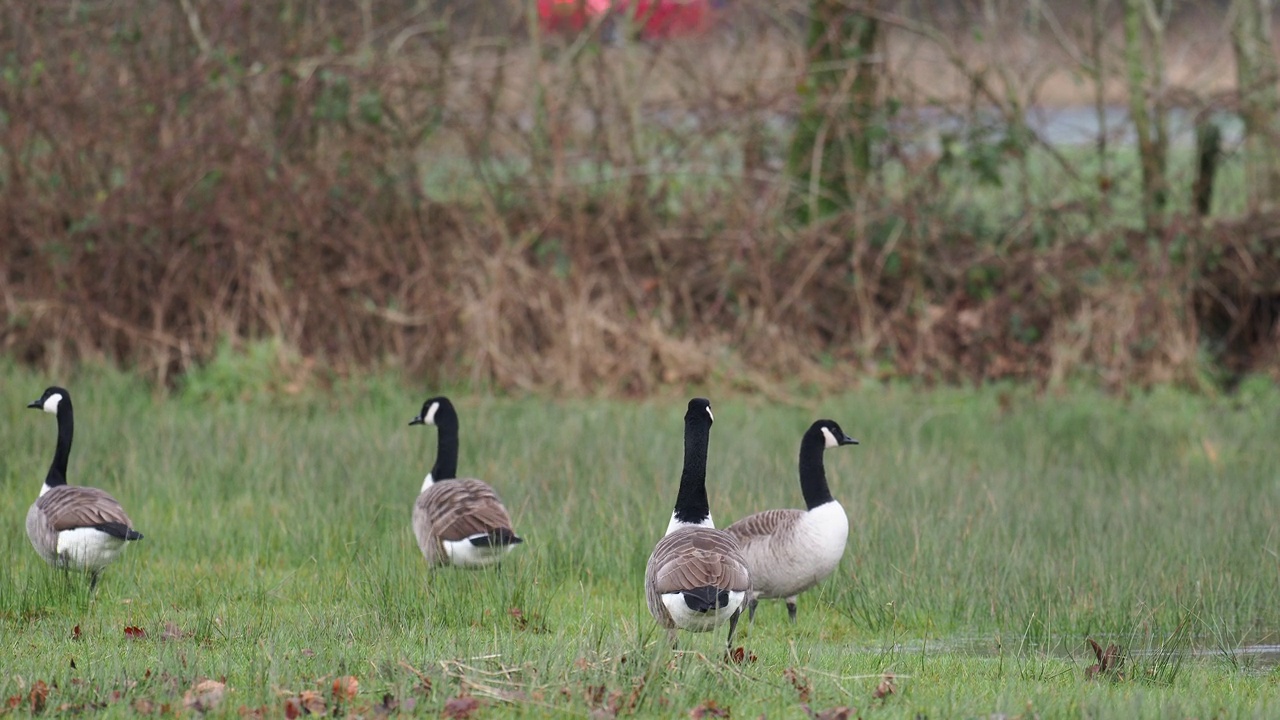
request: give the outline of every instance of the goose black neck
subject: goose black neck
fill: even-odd
[[[66,484],[66,475],[69,457],[73,439],[74,429],[73,409],[69,399],[64,398],[59,405],[56,415],[58,430],[57,442],[54,456],[44,484],[53,487]]]
[[[805,433],[801,443],[799,457],[799,472],[801,488],[808,509],[811,510],[833,500],[826,477],[823,457],[826,446],[825,439],[821,432]]]
[[[437,456],[431,471],[433,481],[451,480],[457,478],[458,446],[458,427],[456,421],[452,422],[445,422],[438,425],[438,433]]]
[[[675,519],[683,523],[700,524],[710,516],[709,504],[706,489],[706,465],[710,432],[710,423],[686,421],[684,461],[678,495],[674,510]]]

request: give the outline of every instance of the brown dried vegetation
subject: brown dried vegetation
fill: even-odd
[[[732,718],[730,707],[725,706],[720,706],[714,699],[708,699],[690,711],[688,716],[693,720],[706,720],[710,718]]]
[[[225,683],[220,681],[209,679],[204,679],[194,684],[183,696],[183,707],[189,710],[193,710],[202,714],[211,710],[221,703],[227,691]]]
[[[1085,679],[1092,680],[1100,677],[1114,681],[1124,680],[1125,676],[1121,669],[1124,663],[1124,656],[1119,646],[1114,644],[1109,644],[1105,649],[1091,638],[1087,638],[1088,642],[1096,656],[1097,662],[1085,669]]]
[[[470,696],[463,695],[447,700],[442,711],[442,717],[449,718],[453,718],[457,720],[465,720],[472,717],[478,710],[481,704],[479,700]]]
[[[612,47],[550,39],[531,44],[517,4],[485,3],[452,15],[433,5],[343,4],[193,0],[104,4],[0,0],[0,108],[0,304],[0,348],[24,361],[60,369],[85,358],[122,362],[165,384],[209,359],[219,343],[272,338],[310,362],[339,372],[391,364],[418,375],[511,388],[638,394],[661,384],[718,381],[761,389],[784,377],[838,385],[863,377],[914,376],[943,381],[1028,378],[1051,384],[1084,373],[1114,387],[1131,382],[1204,382],[1204,347],[1228,373],[1279,369],[1280,237],[1270,216],[1214,222],[1173,216],[1161,235],[1098,229],[1096,210],[1077,204],[1025,208],[1025,216],[993,231],[960,222],[943,158],[884,145],[882,163],[903,169],[913,182],[868,188],[858,205],[803,226],[787,221],[791,194],[775,121],[795,113],[802,36],[777,13],[755,13],[707,40]],[[886,67],[886,87],[907,103],[925,103],[931,90],[894,74],[906,61]],[[993,100],[973,89],[970,106]]]
[[[847,720],[855,713],[855,709],[844,706],[840,706],[820,711],[815,711],[808,705],[806,704],[801,706],[808,716],[813,720]]]

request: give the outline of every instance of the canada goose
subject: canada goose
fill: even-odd
[[[799,594],[811,588],[832,573],[841,559],[848,535],[848,518],[843,507],[830,494],[823,463],[824,449],[859,443],[848,435],[832,420],[818,420],[804,433],[799,450],[799,474],[801,488],[808,510],[788,509],[768,510],[745,517],[727,527],[725,531],[737,537],[750,570],[753,583],[753,593],[748,605],[749,620],[753,619],[758,599],[785,598],[790,619],[795,623],[797,611],[796,601]]]
[[[731,652],[734,633],[744,600],[751,588],[750,574],[734,537],[714,528],[705,489],[707,451],[713,418],[709,401],[701,397],[690,400],[685,418],[685,439],[684,462],[676,505],[666,533],[657,544],[647,562],[645,580],[647,606],[658,624],[667,629],[673,647],[677,628],[693,632],[706,632],[729,620],[727,646]]]
[[[36,551],[49,563],[58,567],[91,572],[91,591],[95,588],[101,571],[119,556],[128,541],[140,540],[144,536],[133,529],[131,521],[121,506],[108,492],[92,487],[66,485],[66,473],[74,432],[73,406],[69,392],[57,386],[47,388],[39,399],[28,404],[27,408],[40,409],[56,415],[58,432],[54,457],[38,497],[29,509],[26,520],[27,534]]]
[[[435,425],[438,429],[438,445],[435,463],[425,479],[412,513],[412,526],[427,563],[432,566],[452,564],[461,567],[474,568],[494,563],[523,540],[514,533],[511,520],[499,497],[487,483],[477,479],[456,477],[458,453],[458,418],[452,403],[443,396],[428,399],[410,425]]]

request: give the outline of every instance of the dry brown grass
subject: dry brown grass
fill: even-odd
[[[795,114],[803,61],[796,23],[767,5],[706,41],[616,47],[546,38],[540,52],[527,39],[519,12],[441,21],[441,14],[378,3],[368,5],[212,2],[103,4],[3,0],[0,150],[0,257],[1,345],[20,360],[59,369],[87,357],[125,363],[165,384],[209,358],[223,339],[277,338],[309,361],[340,371],[392,364],[419,376],[512,388],[639,394],[665,384],[717,382],[770,391],[781,381],[841,385],[866,377],[913,376],[944,381],[1027,378],[1053,384],[1084,373],[1116,388],[1131,382],[1204,382],[1207,345],[1222,350],[1222,365],[1234,372],[1276,368],[1274,253],[1266,218],[1199,220],[1174,216],[1161,239],[1108,226],[1095,206],[1030,207],[994,240],[956,221],[942,158],[885,147],[884,163],[906,169],[908,179],[867,188],[857,205],[812,225],[792,225],[779,119]],[[1060,41],[952,42],[898,23],[889,43],[886,90],[909,105],[945,101],[964,107],[1079,101]],[[1222,92],[1224,46],[1194,40],[1169,77],[1200,103]],[[1047,245],[1031,228],[1096,228],[1056,231]]]

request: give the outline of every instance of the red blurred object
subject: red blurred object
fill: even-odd
[[[613,14],[614,18],[606,18],[603,22],[620,22],[624,13],[640,28],[641,37],[649,39],[702,34],[711,27],[713,12],[713,0],[537,0],[537,8],[542,28],[546,31],[572,33],[579,32],[603,16]]]

